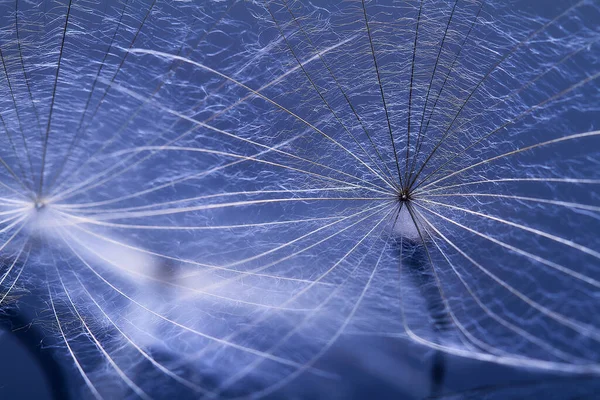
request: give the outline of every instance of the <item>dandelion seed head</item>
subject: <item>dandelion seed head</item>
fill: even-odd
[[[89,398],[153,397],[260,398],[285,389],[290,382],[308,375],[325,386],[336,378],[319,363],[348,335],[385,336],[419,345],[420,358],[430,351],[506,365],[572,373],[599,373],[600,327],[585,315],[598,315],[598,177],[598,78],[598,5],[586,1],[548,8],[551,15],[528,14],[498,1],[333,1],[327,4],[291,0],[194,2],[140,0],[110,1],[1,1],[0,138],[0,223],[3,265],[0,297],[21,285],[37,293],[49,332],[61,342],[60,355]],[[352,345],[339,351],[355,354]]]

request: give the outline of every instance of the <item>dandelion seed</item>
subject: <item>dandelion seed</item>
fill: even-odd
[[[337,376],[319,361],[345,335],[387,335],[432,349],[431,393],[443,394],[446,357],[454,356],[563,374],[597,374],[600,370],[598,314],[599,207],[598,54],[600,7],[589,0],[547,7],[548,16],[498,2],[418,0],[406,2],[334,1],[324,4],[287,0],[260,2],[113,1],[0,2],[0,93],[0,201],[1,307],[19,287],[37,294],[45,304],[39,307],[73,376],[81,377],[78,398],[257,398],[281,395],[301,375],[329,382]]]

